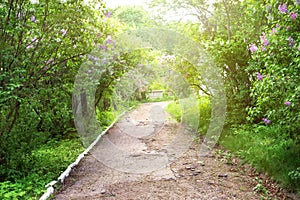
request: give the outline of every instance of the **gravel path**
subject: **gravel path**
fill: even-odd
[[[84,199],[93,200],[105,199],[143,200],[179,200],[183,199],[190,200],[203,199],[207,200],[244,199],[261,199],[266,196],[264,193],[253,190],[257,184],[255,177],[261,177],[264,181],[269,180],[262,175],[256,173],[249,167],[240,165],[240,161],[233,157],[220,147],[216,147],[208,157],[198,157],[201,143],[193,141],[195,137],[189,130],[173,120],[163,111],[168,102],[143,104],[137,109],[127,115],[108,132],[65,181],[64,184],[56,194],[54,200],[80,200]],[[269,184],[270,191],[269,195],[270,199],[294,199],[286,197],[274,183]]]

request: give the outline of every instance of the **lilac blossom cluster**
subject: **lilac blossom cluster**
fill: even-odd
[[[261,44],[262,42],[261,50],[264,51],[265,51],[267,46],[270,44],[265,33],[263,32],[262,31],[262,36],[260,36]],[[284,14],[288,13],[289,12],[288,7],[286,3],[283,3],[278,6],[279,13]],[[254,43],[250,44],[249,50],[253,53],[259,49]],[[296,20],[298,16],[298,13],[294,12],[291,12],[289,15],[292,20]],[[291,35],[287,38],[289,42],[289,46],[294,46],[295,44],[295,42]],[[276,24],[276,28],[272,28],[271,34],[276,34],[278,28],[279,30],[280,26],[279,24]],[[300,0],[297,0],[296,2],[299,6],[300,4]],[[287,25],[286,30],[288,30],[291,28],[288,26]],[[299,52],[300,50],[300,45],[298,48]]]

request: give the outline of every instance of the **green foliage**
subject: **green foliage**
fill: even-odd
[[[210,123],[211,117],[211,102],[209,97],[207,96],[202,96],[204,97],[200,97],[198,101],[199,107],[200,116],[199,119],[199,130],[200,134],[204,135],[206,134]]]
[[[259,125],[254,128],[250,126],[246,126],[236,129],[230,130],[231,134],[223,136],[221,143],[237,154],[247,162],[248,162],[259,170],[266,172],[282,185],[299,191],[300,180],[296,174],[300,164],[300,150],[298,144],[293,140],[287,137],[283,134],[285,131],[285,127],[275,126],[268,127]]]
[[[155,82],[151,83],[151,85],[149,86],[149,90],[165,90],[166,88],[166,86],[159,82]]]
[[[262,199],[269,199],[268,195],[268,191],[263,184],[263,180],[258,178],[257,176],[256,178],[255,178],[258,183],[257,184],[253,189],[254,191],[259,192],[264,194],[264,198]]]
[[[167,22],[179,20],[184,20],[184,17],[188,16],[190,20],[192,17],[193,19],[197,18],[203,25],[208,25],[206,24],[207,20],[207,14],[211,12],[209,11],[208,6],[208,1],[206,0],[192,0],[194,1],[186,0],[174,0],[170,1],[162,0],[153,0],[149,2],[149,7],[153,9],[152,15],[156,17],[154,18],[160,23],[166,24],[166,20]]]
[[[180,122],[181,120],[181,114],[182,116],[180,105],[178,102],[173,102],[169,103],[166,109],[168,113],[170,113],[176,121]]]
[[[122,7],[117,7],[113,12],[112,16],[117,18],[123,23],[127,25],[128,27],[133,28],[142,28],[150,25],[154,23],[151,21],[149,14],[143,7],[137,6],[120,6]]]
[[[296,168],[298,169],[289,172],[288,175],[292,181],[296,183],[296,184],[300,182],[300,167]]]
[[[84,149],[79,139],[74,139],[70,140],[57,141],[53,140],[33,151],[25,158],[26,162],[24,164],[28,171],[27,175],[23,174],[21,178],[19,177],[11,177],[9,181],[0,182],[0,199],[38,199],[45,191],[45,185],[49,183],[49,182],[58,178],[58,175],[64,171],[70,163],[74,162],[76,158]],[[11,169],[7,169],[0,167],[1,176],[5,173],[9,174]]]
[[[115,119],[115,115],[114,112],[110,111],[105,111],[107,112],[98,112],[97,115],[97,119],[99,122],[101,127],[104,129],[110,125],[114,120]]]
[[[173,96],[168,96],[166,95],[162,97],[152,98],[147,98],[147,99],[140,101],[144,103],[153,102],[158,102],[171,101],[175,99]]]
[[[80,0],[76,0],[63,3],[59,0],[49,1],[42,0],[35,4],[28,0],[24,1],[5,1],[0,3],[0,13],[1,17],[0,26],[1,31],[0,50],[0,135],[0,164],[11,170],[7,177],[20,175],[28,170],[24,163],[31,151],[52,138],[59,138],[66,137],[66,129],[74,127],[71,102],[74,79],[85,55],[94,47],[93,43],[104,39],[96,35],[101,31],[106,31],[101,25],[101,20],[104,16],[104,8],[100,1],[94,3],[99,5],[97,11],[93,5],[89,5]],[[1,180],[6,177],[1,176]]]
[[[255,45],[258,46],[258,50],[254,52],[248,70],[253,71],[253,84],[251,89],[252,105],[249,109],[249,120],[253,122],[257,122],[264,118],[270,120],[272,124],[280,125],[285,127],[285,130],[283,134],[289,134],[291,137],[299,140],[300,134],[300,118],[299,114],[300,110],[300,89],[299,87],[300,79],[299,75],[300,71],[300,42],[300,28],[299,19],[291,19],[291,13],[300,13],[300,6],[293,3],[288,3],[288,12],[282,13],[277,9],[278,5],[277,3],[269,3],[268,17],[269,19],[268,24],[261,35],[261,42]],[[257,79],[258,74],[259,74],[263,77]]]
[[[74,134],[69,131],[74,131],[72,107],[72,94],[75,77],[86,55],[94,48],[94,43],[100,43],[106,39],[106,32],[114,30],[106,24],[104,6],[101,1],[94,1],[90,4],[80,0],[69,1],[63,4],[60,0],[50,1],[41,0],[35,4],[28,0],[22,1],[1,1],[0,6],[0,14],[1,18],[0,25],[1,33],[0,48],[0,145],[0,181],[6,181],[1,183],[0,199],[37,199],[45,189],[45,184],[54,179],[76,158],[83,148],[78,140],[57,142],[62,139],[74,138]]]
[[[259,29],[257,24],[262,25],[263,21],[261,21],[262,10],[260,8],[260,1],[255,2],[245,1],[224,1],[215,4],[215,9],[214,11],[215,15],[211,23],[220,22],[215,31],[209,31],[212,38],[206,42],[207,49],[208,49],[214,57],[216,65],[222,70],[226,88],[227,106],[227,117],[226,122],[230,125],[245,123],[246,122],[247,112],[245,108],[250,105],[250,90],[251,84],[249,71],[247,71],[248,61],[251,58],[249,52],[248,45]]]
[[[211,105],[210,98],[205,96],[203,96],[198,99],[198,108],[197,107],[196,109],[192,107],[187,111],[185,111],[185,114],[190,121],[187,122],[190,124],[197,124],[198,126],[198,130],[200,134],[205,135],[208,129],[210,123],[211,117]],[[166,110],[179,122],[181,122],[182,113],[182,109],[181,106],[178,101],[174,101],[176,102],[172,102],[167,106]],[[199,113],[197,112],[197,109],[198,109]],[[200,114],[200,116],[197,115]]]

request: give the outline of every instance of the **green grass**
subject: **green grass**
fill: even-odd
[[[170,102],[172,103],[168,104],[167,109],[166,107],[167,112],[171,114],[174,119],[179,122],[181,121],[181,111],[180,104],[177,102]]]
[[[57,179],[60,174],[66,169],[68,165],[75,161],[75,160],[80,153],[84,151],[84,149],[79,139],[74,139],[70,140],[55,141],[53,140],[35,150],[28,156],[26,160],[26,164],[30,166],[32,170],[25,176],[21,179],[6,181],[0,183],[0,199],[10,199],[14,200],[27,199],[25,200],[38,199],[45,191],[45,185],[52,181]]]
[[[211,110],[210,101],[209,97],[200,97],[198,100],[198,107],[188,107],[185,111],[185,120],[186,120],[188,124],[192,125],[193,127],[198,126],[198,131],[203,135],[205,135],[209,126],[211,115]],[[181,122],[182,113],[182,109],[180,104],[178,101],[174,101],[169,104],[166,109],[178,122]]]
[[[299,193],[300,191],[300,145],[295,141],[285,136],[284,127],[276,126],[268,126],[256,125],[255,127],[251,126],[243,126],[229,131],[232,132],[222,137],[220,143],[230,150],[241,157],[244,161],[249,163],[258,170],[266,173],[283,186]]]

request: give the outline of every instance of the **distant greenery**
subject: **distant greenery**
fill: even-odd
[[[205,135],[208,129],[210,122],[211,115],[211,111],[210,98],[206,96],[203,96],[198,98],[198,107],[199,108],[192,108],[187,111],[185,111],[185,115],[191,116],[193,117],[188,118],[188,119],[192,120],[187,123],[191,124],[198,124],[198,130],[201,135]],[[166,109],[178,122],[181,122],[182,114],[182,109],[180,104],[179,101],[175,101],[168,104],[168,105]],[[197,109],[199,110],[199,112],[200,116],[196,117],[197,111]],[[199,120],[196,123],[195,120]]]
[[[165,90],[166,88],[167,87],[160,82],[155,82],[151,83],[151,85],[149,87],[150,90]]]
[[[131,28],[141,28],[146,26],[150,26],[153,22],[150,18],[149,14],[143,7],[139,6],[120,6],[113,10],[112,15],[114,17],[119,19],[121,23],[122,23],[126,26],[130,27]]]
[[[171,114],[174,119],[179,122],[181,121],[181,118],[182,114],[180,106],[178,102],[170,102],[172,103],[168,104],[167,109],[166,107],[167,112]]]

